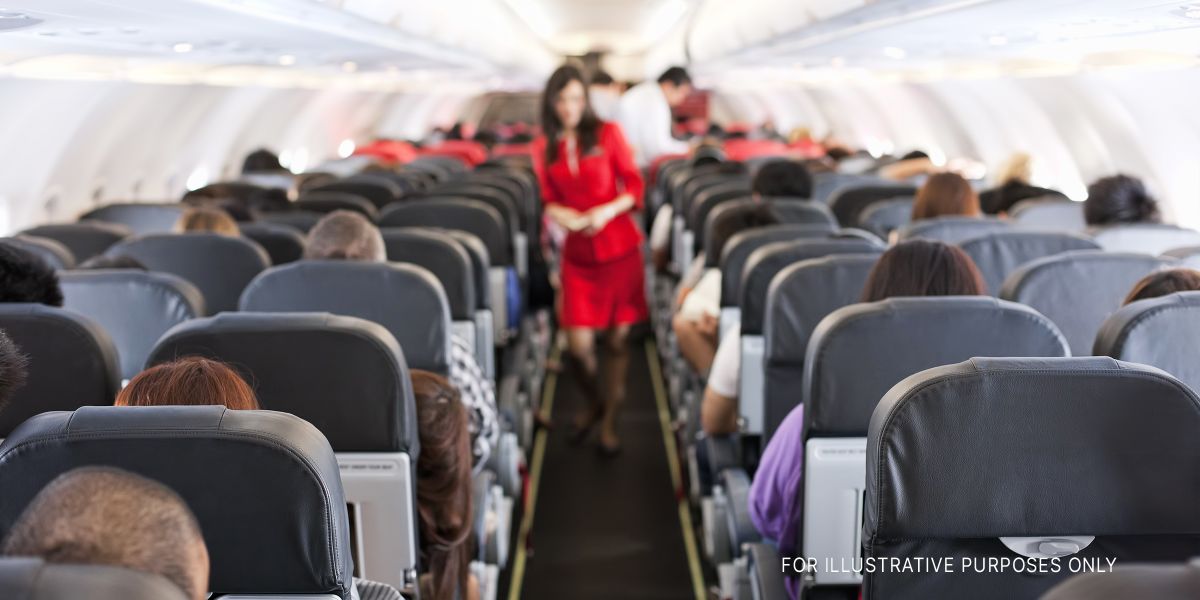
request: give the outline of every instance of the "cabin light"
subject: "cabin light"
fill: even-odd
[[[187,53],[192,51],[194,47],[191,43],[184,42],[180,42],[173,45],[173,51],[177,53]]]
[[[278,64],[282,66],[293,66],[296,62],[296,58],[294,55],[286,54],[278,57]]]
[[[304,172],[308,165],[308,152],[306,148],[302,147],[295,150],[292,155],[291,163],[288,168],[294,174],[300,174]]]
[[[1002,35],[993,35],[988,37],[988,43],[993,46],[1002,46],[1007,44],[1009,40],[1006,36]]]
[[[205,186],[209,183],[209,173],[206,166],[202,165],[195,168],[188,177],[185,184],[187,191],[193,191],[199,189]]]
[[[352,73],[357,72],[358,66],[355,62],[351,61],[346,61],[341,66],[342,71],[348,73]]]
[[[339,157],[344,159],[350,157],[356,149],[356,143],[351,139],[345,139],[339,144],[337,152]]]
[[[882,52],[886,57],[897,60],[904,59],[907,55],[906,51],[898,47],[890,46],[884,48]]]

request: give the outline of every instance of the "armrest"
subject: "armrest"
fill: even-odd
[[[789,596],[786,588],[784,576],[781,569],[781,560],[775,547],[768,544],[758,543],[748,545],[746,550],[750,560],[749,570],[752,595],[755,600],[788,600]]]
[[[727,469],[721,473],[721,481],[728,499],[728,507],[726,514],[730,539],[735,556],[740,554],[739,550],[744,544],[761,542],[761,536],[754,526],[750,517],[748,497],[751,483],[750,478],[746,472],[740,469]]]
[[[705,436],[699,441],[706,446],[704,454],[707,460],[708,471],[711,477],[710,481],[719,481],[721,473],[728,469],[741,469],[741,444],[737,435],[731,436]]]

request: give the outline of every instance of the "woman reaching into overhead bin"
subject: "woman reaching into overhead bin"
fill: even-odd
[[[646,319],[648,313],[644,290],[641,233],[630,214],[642,207],[643,180],[619,126],[599,119],[590,108],[585,80],[577,68],[565,65],[554,72],[547,83],[541,104],[543,135],[534,141],[533,156],[545,204],[547,217],[568,231],[561,260],[562,303],[560,323],[567,333],[570,367],[584,391],[586,403],[575,416],[574,439],[582,441],[596,424],[600,423],[600,450],[610,456],[620,450],[615,421],[624,396],[629,354],[627,349],[630,326]],[[602,378],[596,345],[597,332],[604,332],[604,356]],[[600,378],[607,384],[601,391]]]

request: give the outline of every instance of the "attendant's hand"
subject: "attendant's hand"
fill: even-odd
[[[617,214],[612,203],[595,207],[582,216],[586,221],[586,226],[584,230],[587,235],[594,236],[604,229],[611,220],[615,218]]]
[[[591,221],[589,217],[583,213],[568,207],[559,205],[554,205],[547,210],[551,219],[560,226],[571,232],[578,232],[587,228]]]

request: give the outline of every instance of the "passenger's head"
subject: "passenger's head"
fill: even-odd
[[[720,257],[730,238],[741,232],[765,226],[776,224],[780,222],[778,217],[769,204],[757,203],[750,205],[733,208],[731,212],[724,213],[721,217],[714,222],[711,234],[713,251],[716,255],[714,259]]]
[[[473,532],[471,479],[472,473],[472,456],[467,414],[457,389],[444,377],[423,370],[411,370],[411,376],[417,413],[417,427],[421,449],[417,464],[417,488],[420,534],[432,576],[428,588],[422,590],[422,596],[437,600],[451,600],[456,589],[466,590],[470,557],[468,541]]]
[[[589,85],[593,87],[612,88],[616,87],[616,82],[612,76],[603,70],[597,70],[590,79]]]
[[[971,258],[958,247],[941,242],[921,239],[914,239],[897,244],[882,254],[870,272],[860,300],[864,302],[873,302],[893,297],[920,296],[982,295],[986,293],[986,287],[979,271]]]
[[[1143,278],[1136,283],[1122,304],[1128,304],[1135,301],[1160,297],[1178,292],[1193,291],[1200,291],[1200,271],[1187,268],[1175,268],[1155,272]]]
[[[326,215],[311,229],[307,237],[304,257],[310,259],[322,259],[382,262],[386,262],[386,250],[381,233],[378,228],[360,213],[346,210],[337,210]]]
[[[1088,186],[1088,196],[1084,204],[1084,212],[1085,220],[1088,225],[1103,225],[1127,223],[1155,223],[1160,221],[1161,217],[1156,200],[1148,192],[1140,179],[1125,175],[1116,175],[1099,179]]]
[[[913,204],[912,219],[917,220],[948,216],[978,216],[981,212],[978,196],[967,180],[955,173],[938,173],[930,176],[917,192]]]
[[[1023,152],[1017,152],[1008,158],[999,171],[996,182],[1001,185],[1011,183],[1029,184],[1031,182],[1033,165],[1032,157],[1028,154]]]
[[[183,233],[195,233],[200,232],[213,233],[233,237],[240,235],[240,231],[234,219],[224,210],[213,207],[190,207],[185,209],[175,225],[175,231]]]
[[[764,164],[755,175],[752,184],[752,191],[760,197],[801,198],[812,198],[812,178],[806,166],[799,161],[787,160],[776,160]]]
[[[56,272],[52,267],[39,257],[30,252],[10,244],[0,244],[0,303],[38,303],[54,306],[63,306],[63,297]]]
[[[260,148],[248,154],[244,161],[242,171],[244,173],[259,173],[285,171],[280,162],[278,156],[268,150]]]
[[[3,330],[0,330],[0,412],[2,412],[18,389],[24,385],[28,377],[28,369],[29,359]]]
[[[50,563],[114,566],[161,576],[175,584],[193,600],[202,600],[208,595],[209,559],[200,527],[186,503],[171,489],[150,479],[111,467],[81,467],[58,476],[37,494],[12,526],[3,547],[4,555],[38,557]]]
[[[557,158],[558,140],[565,131],[572,130],[577,132],[579,149],[584,153],[594,147],[597,141],[600,121],[592,109],[586,87],[586,81],[581,71],[573,65],[564,65],[553,72],[546,84],[541,100],[541,118],[542,130],[548,141],[546,149],[546,162],[554,162]]]
[[[690,74],[683,67],[673,66],[664,71],[657,80],[670,106],[675,107],[681,104],[694,90]]]
[[[136,259],[126,255],[120,254],[116,255],[98,255],[88,259],[76,266],[76,270],[124,269],[149,270],[146,266]]]
[[[223,406],[235,410],[255,410],[260,407],[252,389],[234,370],[222,362],[195,356],[188,356],[144,370],[133,378],[118,394],[114,404],[118,406],[139,406],[210,405]]]

